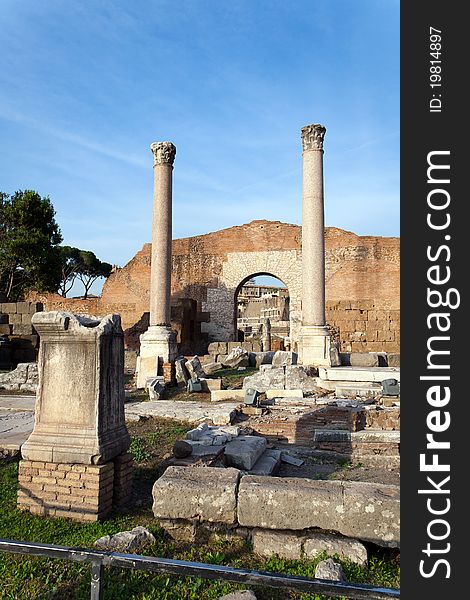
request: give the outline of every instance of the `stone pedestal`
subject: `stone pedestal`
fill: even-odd
[[[32,433],[21,449],[23,459],[20,463],[18,506],[42,515],[61,516],[81,520],[95,520],[105,516],[114,504],[121,505],[122,499],[130,496],[132,463],[127,452],[130,442],[124,415],[124,338],[119,315],[109,315],[101,319],[55,311],[35,313],[33,323],[41,338],[39,361],[39,380],[36,404],[35,425]]]
[[[172,177],[173,165],[176,153],[176,147],[170,142],[153,142],[150,147],[154,157],[154,186],[152,232],[151,282],[150,289],[150,327],[141,337],[140,355],[137,362],[137,388],[145,388],[148,380],[163,374],[163,363],[174,361],[177,355],[176,334],[172,331],[170,321],[171,313],[171,272],[172,250]]]
[[[312,366],[319,367],[340,366],[340,359],[337,344],[333,341],[328,326],[303,326],[301,330],[301,335],[300,344],[301,348],[302,364]]]
[[[303,167],[302,233],[302,324],[300,344],[300,356],[302,364],[312,366],[331,366],[339,363],[339,354],[326,325],[325,304],[325,262],[324,217],[323,162],[323,141],[326,130],[324,126],[317,124],[302,127]]]
[[[163,375],[163,364],[174,361],[178,355],[176,341],[176,333],[168,327],[162,326],[150,326],[148,330],[140,336],[140,354],[137,358],[137,388],[145,388],[148,380],[155,378],[158,375]]]

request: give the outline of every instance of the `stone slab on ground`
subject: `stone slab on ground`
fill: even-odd
[[[198,424],[205,421],[209,421],[216,425],[227,425],[231,423],[236,415],[236,409],[239,403],[235,402],[225,402],[217,404],[207,403],[195,401],[182,401],[160,400],[158,401],[126,403],[125,408],[126,420],[136,420],[147,417],[159,417],[168,418]]]
[[[400,542],[399,517],[400,499],[398,486],[346,481],[327,481],[288,477],[283,478],[246,475],[241,479],[238,497],[238,521],[241,526],[269,529],[282,529],[297,530],[318,528],[329,531],[335,531],[345,536],[375,543],[382,546],[397,547]]]
[[[342,383],[339,383],[334,386],[335,396],[338,398],[354,399],[358,397],[367,399],[370,398],[376,398],[382,396],[383,392],[382,385],[379,383],[370,383],[366,382],[362,383],[358,382],[346,382]]]
[[[280,467],[281,461],[281,451],[273,449],[266,449],[256,462],[253,467],[249,472],[249,474],[267,476],[276,474]]]
[[[245,389],[235,389],[233,390],[211,390],[211,402],[224,402],[232,400],[244,401],[245,395]]]
[[[171,519],[201,520],[210,522],[225,523],[231,525],[236,523],[237,490],[240,473],[237,469],[230,468],[222,469],[214,467],[169,467],[165,472],[155,483],[153,489],[153,511],[156,518]]]
[[[219,391],[222,389],[222,378],[201,378],[199,379],[202,388],[202,392],[206,392]]]
[[[277,554],[280,558],[296,560],[300,559],[304,556],[310,559],[314,559],[320,554],[324,552],[331,557],[337,555],[342,559],[348,560],[362,566],[367,566],[368,556],[366,547],[359,541],[341,536],[318,532],[307,532],[277,531],[262,529],[255,529],[252,534],[253,551],[257,554],[268,557]]]
[[[400,382],[400,368],[384,367],[353,367],[344,366],[340,367],[319,368],[319,376],[320,380],[333,381],[339,381],[343,382],[350,381],[375,382],[382,382],[383,380],[393,378]],[[321,386],[321,381],[319,383]]]
[[[266,399],[283,398],[303,398],[303,393],[302,389],[270,389],[266,391]]]
[[[254,467],[257,461],[266,449],[267,443],[266,438],[258,436],[250,436],[239,436],[230,442],[225,447],[225,455],[227,462],[230,466],[249,471]]]
[[[29,411],[34,412],[35,409],[36,397],[35,395],[0,395],[0,410],[17,411]]]
[[[31,411],[26,411],[6,410],[0,409],[0,449],[12,451],[19,450],[24,442],[28,439],[32,432],[34,425],[34,413]]]

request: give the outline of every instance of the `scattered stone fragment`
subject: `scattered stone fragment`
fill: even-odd
[[[259,475],[268,476],[276,474],[280,467],[281,459],[281,451],[272,449],[268,449],[264,451],[264,452],[256,462],[252,469],[249,472],[250,474],[255,475]]]
[[[150,401],[159,400],[162,396],[163,392],[165,391],[165,387],[163,383],[163,378],[155,378],[147,381],[147,388],[149,395]]]
[[[304,464],[304,460],[303,460],[296,458],[285,452],[281,452],[281,461],[287,464],[289,464],[295,466],[300,466]]]
[[[175,457],[180,458],[184,458],[191,455],[193,451],[193,450],[192,446],[183,440],[176,441],[173,447],[173,453]]]
[[[298,356],[295,352],[291,352],[278,350],[275,353],[272,359],[273,366],[279,366],[296,365]]]
[[[192,379],[193,378],[204,378],[205,374],[204,370],[197,356],[195,356],[184,363]]]
[[[267,443],[266,439],[264,437],[254,436],[240,436],[228,443],[225,448],[225,454],[228,464],[231,466],[248,471],[252,469],[256,462],[266,449]]]
[[[355,367],[379,367],[379,361],[378,354],[373,352],[367,353],[368,352],[363,353],[357,352],[351,352],[349,356],[349,365]]]
[[[257,598],[255,594],[250,590],[241,590],[243,591],[239,591],[231,593],[222,597],[220,597],[216,600],[257,600]]]
[[[317,566],[315,572],[315,578],[327,580],[338,581],[346,581],[346,578],[343,569],[341,565],[330,558],[324,561],[321,561]]]
[[[224,366],[232,368],[245,367],[249,366],[249,354],[246,350],[241,347],[234,347],[231,351],[223,363]]]
[[[223,368],[222,364],[218,362],[211,362],[203,365],[203,369],[205,374],[207,375],[211,375],[217,371]]]
[[[118,551],[130,553],[134,553],[142,551],[146,547],[155,543],[156,539],[150,531],[142,526],[138,526],[129,531],[120,532],[114,535],[107,535],[100,538],[94,542],[94,546],[102,550],[113,551]]]
[[[189,374],[185,365],[186,361],[185,357],[178,357],[175,361],[175,367],[176,379],[178,383],[183,383],[185,386],[190,378]]]
[[[355,563],[363,567],[367,566],[368,558],[367,549],[362,543],[357,540],[336,535],[320,532],[313,532],[308,534],[308,537],[304,540],[303,551],[306,557],[310,559],[314,559],[320,554],[325,552],[330,556],[336,555],[341,559],[345,559]]]

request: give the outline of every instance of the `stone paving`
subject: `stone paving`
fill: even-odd
[[[235,416],[235,410],[239,403],[235,402],[222,402],[215,405],[210,403],[160,400],[152,402],[132,402],[125,405],[126,420],[135,421],[148,417],[161,417],[190,422],[196,425],[206,420],[212,420],[214,425],[229,425]],[[34,425],[35,396],[17,395],[0,395],[0,449],[13,450],[19,450],[31,433]]]

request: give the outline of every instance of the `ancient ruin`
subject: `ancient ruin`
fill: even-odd
[[[128,497],[131,480],[131,460],[127,451],[130,441],[124,418],[124,358],[123,335],[119,315],[109,315],[99,320],[70,313],[50,312],[37,312],[31,320],[41,339],[39,362],[39,381],[34,429],[21,449],[23,459],[20,464],[18,503],[21,507],[42,514],[68,516],[72,518],[92,520],[105,515],[113,506]]]

